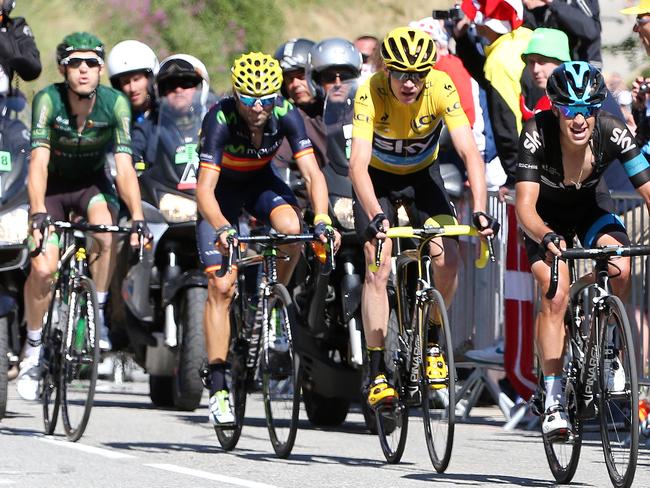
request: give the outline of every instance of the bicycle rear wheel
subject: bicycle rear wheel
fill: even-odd
[[[85,276],[79,276],[78,283],[70,295],[68,323],[63,350],[60,387],[62,404],[62,417],[65,431],[69,440],[76,441],[82,436],[87,424],[92,407],[97,377],[97,369],[99,361],[99,347],[97,337],[97,320],[99,313],[95,286],[92,280]]]
[[[228,428],[215,427],[215,432],[220,444],[224,450],[233,450],[237,444],[240,437],[243,426],[246,404],[248,371],[246,365],[248,347],[248,343],[246,339],[243,335],[245,329],[240,317],[231,308],[231,329],[234,336],[229,355],[229,360],[231,364],[230,379],[230,401],[233,409],[235,420],[235,426]]]
[[[638,391],[638,381],[631,329],[624,306],[618,297],[607,296],[599,314],[602,335],[601,340],[599,414],[601,429],[601,438],[606,465],[611,481],[615,487],[630,487],[633,481],[637,462],[639,439]]]
[[[42,346],[39,361],[41,369],[41,401],[43,409],[44,434],[50,435],[54,433],[57,422],[60,405],[60,374],[62,358],[62,340],[67,318],[67,285],[64,281],[68,277],[62,276],[56,284],[48,310],[42,337]]]
[[[443,298],[437,290],[431,289],[431,301],[424,307],[418,309],[418,322],[421,328],[421,349],[422,355],[420,363],[420,386],[422,393],[422,404],[425,438],[430,458],[436,471],[440,473],[445,472],[450,460],[454,437],[455,409],[455,385],[456,373],[451,332],[448,318]],[[434,330],[430,330],[427,324],[428,317],[435,317],[435,321],[441,324]],[[426,356],[429,345],[434,345],[435,355],[430,358]]]
[[[567,381],[565,387],[566,406],[572,430],[566,440],[555,440],[542,436],[545,451],[550,470],[558,483],[564,484],[568,484],[572,479],[578,466],[582,442],[582,422],[578,415],[578,397],[576,391],[574,381]]]
[[[299,364],[292,345],[291,324],[294,320],[292,305],[288,292],[283,284],[275,284],[272,289],[269,297],[265,298],[267,315],[263,329],[263,349],[261,366],[262,372],[262,385],[266,420],[271,442],[277,456],[281,458],[288,457],[293,447],[297,431],[300,401]]]
[[[409,412],[408,407],[405,402],[406,388],[404,388],[404,379],[407,374],[406,371],[410,365],[406,365],[407,350],[408,344],[399,333],[399,326],[395,309],[392,309],[389,316],[388,332],[385,344],[386,352],[393,358],[393,362],[386,362],[393,379],[395,389],[398,394],[398,400],[396,404],[377,408],[374,412],[381,449],[387,462],[392,464],[400,461],[404,451],[407,437]]]

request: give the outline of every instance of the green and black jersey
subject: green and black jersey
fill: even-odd
[[[65,83],[56,83],[49,86],[37,93],[33,101],[31,141],[31,148],[45,147],[50,149],[49,173],[69,180],[78,180],[94,173],[103,168],[107,152],[132,154],[130,129],[131,125],[131,111],[129,102],[121,92],[103,85],[97,87],[95,104],[81,132],[78,132],[75,117],[70,114],[70,108],[67,96],[67,89]]]

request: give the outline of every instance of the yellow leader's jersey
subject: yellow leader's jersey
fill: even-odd
[[[470,126],[467,117],[461,106],[459,96],[455,86],[451,79],[446,73],[432,69],[426,78],[423,90],[415,102],[407,105],[399,102],[390,90],[388,76],[382,71],[376,73],[362,84],[357,91],[355,99],[352,137],[372,141],[372,156],[369,166],[399,175],[412,173],[431,165],[437,158],[439,139],[444,123],[450,131],[459,126]]]

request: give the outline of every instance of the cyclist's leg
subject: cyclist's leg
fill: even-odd
[[[17,380],[17,391],[24,399],[37,400],[39,375],[38,364],[41,348],[41,339],[43,319],[49,305],[51,297],[51,286],[57,267],[59,252],[59,243],[57,235],[51,226],[50,234],[43,253],[36,256],[31,259],[30,271],[24,286],[24,302],[25,318],[27,326],[27,336],[25,346],[22,354],[23,358]],[[47,211],[54,220],[61,220],[63,212],[60,201],[51,196],[47,196],[45,203]],[[30,235],[29,242],[30,251],[40,243],[35,243]]]

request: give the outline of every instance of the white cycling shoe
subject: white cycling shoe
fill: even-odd
[[[542,432],[544,436],[553,439],[567,438],[571,430],[571,426],[568,415],[565,410],[564,406],[557,404],[548,408],[544,413],[542,425]]]
[[[230,403],[229,396],[229,392],[226,390],[220,390],[210,397],[209,402],[209,418],[214,427],[219,427],[230,426],[234,425],[235,420]]]
[[[40,386],[41,370],[38,361],[38,356],[31,358],[26,358],[21,361],[19,368],[19,372],[16,381],[16,386],[18,394],[25,400],[31,401],[35,401],[39,399],[40,391]]]

